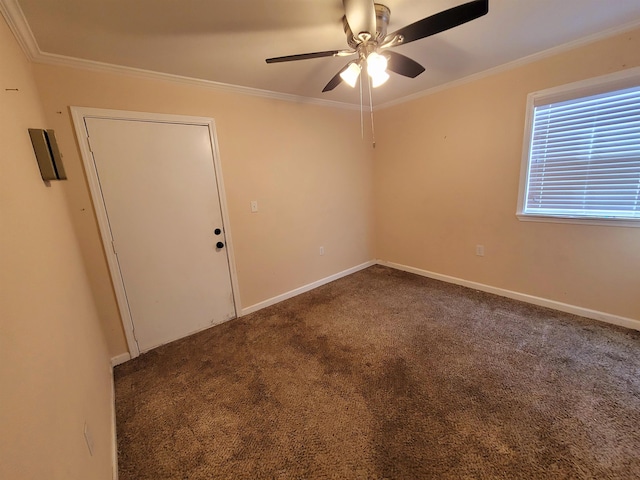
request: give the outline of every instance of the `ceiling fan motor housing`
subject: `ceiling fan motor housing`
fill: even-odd
[[[387,6],[380,4],[375,4],[376,22],[376,30],[375,34],[366,39],[367,41],[372,40],[372,43],[378,44],[383,42],[387,34],[387,29],[390,16],[390,10]],[[347,37],[347,43],[351,48],[356,49],[363,42],[364,38],[360,38],[354,35],[345,17],[343,19],[344,30]]]

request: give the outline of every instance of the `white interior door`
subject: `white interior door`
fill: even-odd
[[[213,150],[208,126],[121,119],[84,118],[122,281],[139,351],[145,351],[230,319],[236,316],[225,237],[214,167]]]

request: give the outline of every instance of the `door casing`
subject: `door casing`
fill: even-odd
[[[128,307],[124,285],[117,258],[111,246],[111,234],[106,210],[102,197],[97,171],[89,144],[87,131],[85,125],[85,118],[94,118],[149,121],[163,123],[177,123],[187,125],[207,126],[213,150],[214,167],[226,240],[225,245],[227,251],[235,309],[238,318],[241,314],[241,306],[233,245],[224,186],[217,138],[215,128],[215,121],[211,118],[139,112],[71,106],[70,110],[96,216],[104,250],[129,351],[131,358],[135,358],[141,354],[134,335],[133,321]]]

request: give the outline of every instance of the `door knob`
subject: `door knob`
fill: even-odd
[[[216,248],[220,249],[224,247],[224,243],[222,242],[217,242],[216,244]]]
[[[216,228],[214,231],[215,236],[216,235],[220,235],[221,234],[221,230],[220,228]]]

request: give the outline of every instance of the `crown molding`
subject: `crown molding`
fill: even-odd
[[[186,85],[209,88],[218,91],[279,100],[297,103],[352,110],[360,110],[360,106],[345,103],[266,90],[242,86],[184,76],[112,64],[55,54],[40,52],[32,61],[36,63],[72,67],[92,71],[112,73],[150,79],[161,80]]]
[[[0,11],[4,17],[10,29],[17,40],[25,55],[30,61],[34,61],[35,57],[41,52],[30,27],[26,19],[22,10],[16,0],[0,0]]]
[[[223,92],[247,95],[290,102],[351,110],[360,110],[360,106],[346,103],[265,90],[184,76],[101,62],[45,52],[41,50],[17,0],[0,0],[0,11],[5,18],[11,30],[27,58],[34,63],[71,67],[94,71],[121,74],[142,78],[162,80],[185,85],[204,87]]]
[[[620,26],[611,28],[567,43],[553,47],[489,69],[446,83],[376,106],[374,110],[381,110],[417,99],[451,88],[466,84],[487,77],[513,69],[589,44],[630,31],[637,29],[640,25],[640,21],[634,21]]]
[[[360,105],[352,104],[241,86],[177,75],[83,59],[44,52],[39,47],[31,29],[17,0],[0,0],[0,10],[29,61],[36,63],[64,66],[102,72],[114,73],[144,78],[160,80],[181,84],[208,88],[224,92],[247,95],[270,99],[350,110],[360,110]],[[480,72],[375,106],[374,111],[380,110],[411,101],[512,69],[576,48],[627,32],[640,27],[640,21],[635,21],[620,26],[611,28],[592,35],[557,46]],[[371,111],[367,105],[363,110]]]

